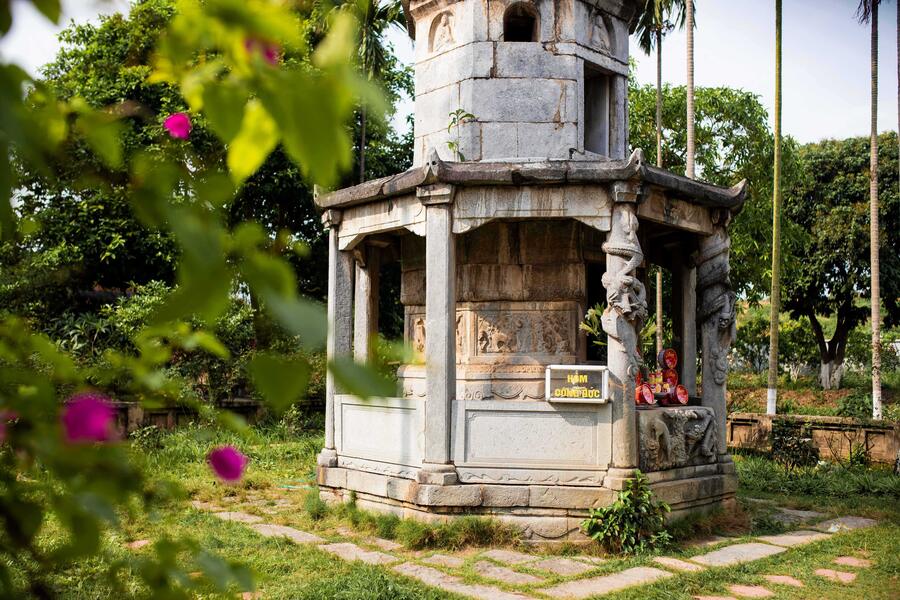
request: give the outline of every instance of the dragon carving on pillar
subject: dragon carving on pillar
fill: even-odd
[[[697,285],[699,300],[698,316],[703,330],[713,333],[710,329],[714,327],[714,335],[710,338],[713,343],[710,348],[704,347],[704,352],[708,352],[713,366],[713,380],[718,385],[724,385],[727,377],[728,364],[727,359],[731,345],[736,336],[736,296],[731,287],[729,262],[730,240],[726,230],[730,215],[726,210],[719,215],[715,233],[702,242],[700,250],[695,259],[698,274]]]

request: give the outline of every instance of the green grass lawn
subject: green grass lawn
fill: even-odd
[[[265,514],[267,522],[293,526],[331,540],[344,539],[337,529],[350,530],[361,540],[371,536],[394,538],[411,548],[449,547],[448,551],[469,545],[515,544],[508,528],[487,526],[482,519],[441,529],[369,514],[351,507],[327,508],[318,502],[314,486],[315,458],[323,439],[317,434],[288,435],[277,429],[255,430],[251,439],[240,439],[229,434],[190,428],[163,436],[157,445],[153,439],[135,451],[155,477],[177,483],[190,498],[210,502],[225,508]],[[656,584],[603,597],[687,599],[694,594],[724,594],[727,585],[737,583],[765,583],[761,577],[766,574],[792,575],[808,583],[804,589],[777,588],[780,598],[898,598],[900,584],[900,486],[895,482],[873,488],[875,493],[846,493],[847,488],[822,488],[819,495],[787,495],[770,492],[766,483],[779,467],[754,459],[737,457],[743,483],[737,510],[707,519],[675,524],[672,530],[680,541],[695,535],[717,533],[740,537],[778,532],[782,527],[770,518],[772,506],[745,498],[772,500],[781,506],[819,510],[833,516],[851,514],[873,517],[882,521],[878,527],[844,534],[747,565],[676,576]],[[54,579],[55,590],[64,598],[120,598],[144,593],[133,573],[147,549],[128,550],[126,542],[188,536],[226,559],[242,562],[252,570],[262,598],[273,599],[423,599],[455,597],[394,574],[389,569],[345,562],[313,546],[297,545],[282,539],[263,538],[242,524],[224,522],[183,502],[172,501],[152,515],[137,513],[123,519],[125,531],[107,536],[104,557],[80,564]],[[229,442],[237,445],[252,459],[245,478],[235,487],[216,482],[205,463],[205,454],[211,446]],[[876,564],[861,571],[858,579],[850,588],[811,575],[814,568],[838,568],[830,562],[840,555],[868,556]],[[650,557],[611,558],[594,573],[615,572],[625,567],[651,564]],[[665,553],[670,556],[693,555],[707,550],[673,548]],[[587,553],[584,548],[560,547],[540,551],[560,553]],[[116,586],[108,584],[108,570],[120,560],[123,567],[114,578]],[[462,572],[468,582],[485,583],[467,565]],[[42,533],[48,544],[54,544],[56,531],[50,528]],[[218,597],[212,587],[198,597]],[[187,572],[202,570],[186,564]],[[225,596],[236,597],[236,589]]]

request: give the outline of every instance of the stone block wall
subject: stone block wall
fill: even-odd
[[[585,71],[616,77],[628,76],[627,24],[601,2],[586,3],[581,0],[542,1],[488,0],[437,1],[425,0],[411,3],[416,35],[414,165],[421,165],[433,148],[443,160],[459,160],[447,143],[453,140],[466,160],[542,160],[598,157],[597,153],[585,152]],[[538,17],[536,40],[529,42],[504,41],[504,14],[513,3],[526,6]],[[612,117],[605,127],[625,129],[624,113],[612,108],[624,104],[625,85],[609,88],[615,97],[609,103]],[[476,116],[475,120],[448,131],[449,114],[459,108]]]

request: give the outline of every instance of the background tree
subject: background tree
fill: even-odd
[[[781,176],[782,160],[781,107],[782,97],[781,66],[782,4],[781,0],[775,0],[775,114],[773,187],[772,204],[772,243],[771,262],[772,268],[770,302],[770,335],[767,392],[767,414],[774,415],[777,409],[778,345],[781,303],[781,221],[782,215]]]
[[[396,62],[391,60],[392,51],[385,37],[386,33],[392,26],[405,29],[405,18],[399,0],[349,0],[344,6],[344,10],[349,10],[356,18],[359,24],[358,66],[370,82],[382,83],[386,73],[392,65],[396,67]],[[359,112],[359,134],[358,157],[359,183],[367,180],[366,165],[368,107],[366,102],[362,102]]]
[[[827,389],[839,386],[849,337],[854,327],[866,321],[870,279],[869,224],[868,202],[870,177],[868,171],[871,140],[859,137],[845,140],[831,140],[801,146],[797,152],[803,166],[800,179],[788,188],[785,206],[785,222],[791,240],[785,247],[785,269],[792,275],[785,280],[785,307],[796,318],[807,317],[818,345],[821,364],[820,379],[822,386]],[[897,137],[894,132],[879,136],[882,152],[878,175],[881,218],[884,226],[887,246],[900,249],[900,202],[898,198]],[[900,255],[887,252],[880,267],[884,271],[886,322],[887,327],[900,323]],[[823,319],[831,317],[836,323],[829,339]]]
[[[664,35],[673,29],[676,23],[683,28],[685,20],[685,0],[647,0],[633,30],[637,37],[640,49],[649,56],[655,47],[656,53],[657,78],[656,83],[656,111],[655,115],[656,133],[656,166],[663,167],[662,142],[662,43]],[[663,342],[663,278],[661,270],[657,268],[656,275],[656,351],[662,350]]]
[[[881,311],[879,210],[877,106],[878,74],[878,8],[881,0],[860,0],[857,13],[860,23],[869,23],[871,34],[871,55],[870,59],[871,79],[870,120],[870,165],[869,169],[870,179],[869,225],[870,233],[870,275],[871,279],[870,302],[872,337],[872,410],[873,418],[880,419],[882,414],[881,363]]]
[[[770,255],[772,174],[773,166],[773,138],[766,111],[755,94],[746,91],[723,87],[709,88],[696,88],[696,165],[705,180],[721,185],[731,186],[746,178],[750,185],[747,199],[741,213],[730,226],[729,232],[732,242],[731,278],[737,293],[751,302],[757,302],[768,295],[770,281],[767,267]],[[673,171],[684,170],[686,158],[686,88],[663,85],[663,152],[665,163]],[[629,138],[633,148],[652,146],[655,136],[652,116],[655,106],[655,89],[651,86],[636,86],[632,84],[629,90]],[[783,150],[783,175],[786,185],[791,185],[799,174],[794,142],[787,138]]]

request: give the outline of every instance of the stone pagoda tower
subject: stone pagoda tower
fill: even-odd
[[[498,0],[411,0],[405,4],[411,36],[415,37],[415,165],[422,164],[432,149],[444,160],[456,160],[457,155],[448,149],[448,142],[456,142],[458,151],[468,161],[625,158],[626,146],[626,100],[629,22],[642,2],[623,0],[542,0],[536,1]],[[459,109],[476,117],[448,131],[448,114]]]
[[[408,0],[404,4],[409,32],[416,40],[415,148],[413,166],[405,172],[322,195],[316,201],[330,230],[328,356],[352,355],[365,362],[378,324],[379,277],[387,267],[399,270],[405,339],[420,358],[397,368],[397,396],[363,400],[346,393],[330,375],[326,387],[325,446],[320,455],[318,479],[322,498],[338,502],[354,492],[361,506],[421,519],[448,519],[461,514],[491,515],[522,526],[532,540],[576,538],[589,508],[608,504],[637,467],[648,474],[655,492],[679,514],[707,510],[732,501],[737,483],[725,442],[727,352],[734,336],[735,298],[730,286],[728,224],[744,203],[745,183],[722,189],[648,165],[627,139],[628,30],[644,0]],[[640,364],[640,333],[648,314],[645,281],[651,264],[671,272],[673,336],[679,360],[677,377],[691,395],[687,406],[637,406],[634,385]],[[550,396],[551,365],[558,370],[583,369],[605,374],[607,385],[588,402]],[[603,354],[579,328],[588,308],[602,305]]]

